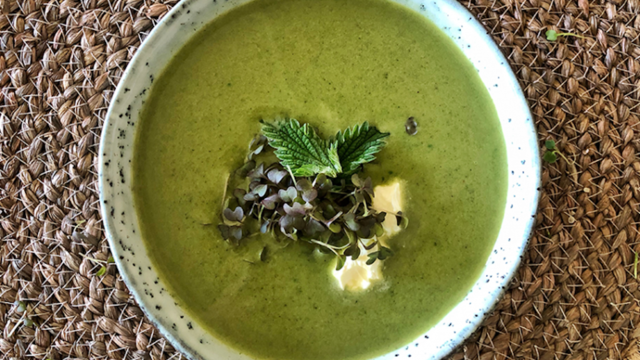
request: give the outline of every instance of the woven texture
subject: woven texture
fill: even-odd
[[[506,54],[532,107],[540,139],[554,139],[566,159],[543,167],[541,200],[536,229],[523,263],[506,295],[477,332],[452,358],[509,359],[638,359],[640,292],[634,274],[634,254],[640,250],[639,236],[640,164],[636,155],[640,149],[639,107],[640,89],[640,0],[527,0],[470,0],[462,2],[482,21]],[[144,0],[52,0],[0,0],[0,245],[0,359],[63,359],[67,358],[154,359],[182,358],[145,318],[112,264],[103,277],[96,275],[109,255],[98,208],[96,165],[99,137],[109,101],[124,68],[145,36],[177,1],[155,2]],[[544,34],[547,29],[583,34],[585,38],[563,37],[548,43]],[[75,229],[84,229],[90,236],[81,238],[72,236]]]

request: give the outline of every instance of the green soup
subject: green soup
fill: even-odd
[[[205,27],[182,49],[156,81],[145,107],[135,150],[134,194],[145,242],[157,269],[179,303],[215,336],[241,352],[260,359],[364,359],[384,354],[408,343],[434,325],[465,296],[479,276],[497,238],[506,202],[507,178],[505,146],[494,105],[471,64],[444,33],[415,12],[383,0],[257,0],[232,11]],[[384,262],[384,280],[361,292],[342,291],[331,273],[336,259],[296,244],[270,251],[269,262],[255,262],[266,238],[252,238],[237,249],[223,241],[215,225],[219,222],[223,190],[228,174],[242,164],[249,141],[260,129],[258,120],[285,115],[313,124],[325,137],[366,120],[392,135],[376,161],[364,167],[377,185],[396,179],[404,180],[404,211],[410,220],[408,228],[388,241],[395,255]],[[403,126],[409,116],[414,116],[419,126],[418,134],[409,136]]]

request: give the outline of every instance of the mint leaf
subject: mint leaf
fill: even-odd
[[[389,133],[382,133],[375,127],[370,127],[368,122],[364,122],[361,126],[356,125],[353,129],[349,128],[343,133],[338,131],[336,138],[338,149],[338,154],[342,169],[345,175],[349,175],[360,170],[360,165],[375,160],[375,154],[379,152],[386,143],[382,140],[389,136]]]
[[[262,121],[262,131],[269,141],[269,145],[275,149],[275,154],[280,160],[282,165],[286,168],[290,168],[294,176],[303,177],[312,176],[316,174],[325,174],[330,177],[336,177],[342,170],[338,154],[337,144],[334,142],[328,142],[322,139],[317,135],[312,127],[307,124],[301,125],[296,119],[289,119],[287,120],[279,121],[273,124]]]

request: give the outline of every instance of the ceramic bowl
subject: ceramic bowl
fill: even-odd
[[[100,147],[99,180],[101,208],[110,245],[121,274],[143,310],[164,336],[178,349],[193,359],[224,360],[250,359],[222,343],[207,332],[179,306],[165,288],[146,252],[132,196],[132,159],[140,110],[149,93],[148,89],[173,56],[194,33],[221,14],[250,0],[183,0],[172,9],[149,35],[128,66],[113,97],[103,132]],[[423,2],[415,0],[395,0],[401,4],[412,9],[432,21],[450,37],[474,65],[492,98],[498,113],[507,148],[509,179],[508,200],[500,233],[482,274],[465,298],[433,328],[410,344],[377,359],[413,358],[418,359],[438,359],[449,353],[479,326],[485,314],[489,312],[503,292],[518,266],[532,229],[534,215],[537,207],[540,172],[538,145],[531,115],[520,87],[506,60],[481,24],[463,7],[454,0],[442,0]]]

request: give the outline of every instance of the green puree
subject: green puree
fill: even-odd
[[[222,341],[258,359],[366,359],[405,345],[435,324],[465,296],[481,273],[498,233],[506,200],[507,178],[505,145],[493,103],[471,64],[442,32],[416,13],[384,0],[256,0],[216,20],[190,40],[155,83],[144,112],[135,152],[135,200],[150,256],[179,303]],[[391,134],[377,161],[365,167],[377,185],[398,178],[404,180],[404,210],[410,220],[409,227],[389,241],[395,255],[384,262],[384,281],[360,293],[341,291],[331,273],[336,258],[312,252],[300,243],[279,249],[271,240],[252,237],[238,249],[223,241],[217,229],[225,181],[230,171],[242,165],[249,141],[260,130],[258,119],[269,119],[284,114],[314,125],[325,137],[366,120]],[[408,116],[414,116],[420,128],[417,134],[410,137],[403,127]],[[268,261],[262,264],[257,257],[264,243],[270,246]]]

